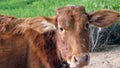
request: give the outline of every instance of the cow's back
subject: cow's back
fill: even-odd
[[[0,15],[0,32],[9,32],[15,28],[16,26],[17,25],[23,22],[25,19],[21,18],[11,17],[13,16]]]

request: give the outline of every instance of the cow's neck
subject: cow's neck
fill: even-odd
[[[50,65],[50,68],[61,68],[62,64],[63,63],[64,63],[60,58],[59,56],[58,58],[56,43],[57,39],[56,38],[56,31],[50,31],[43,34],[40,34],[34,31],[31,30],[25,33],[29,33],[25,35],[28,40],[29,38],[30,46],[32,49],[32,50],[36,52],[36,50],[38,54],[36,54],[41,60],[39,61],[43,61],[41,62],[46,61],[44,62],[48,64],[47,65],[49,65]],[[44,64],[43,62],[43,64],[46,66],[46,64]]]

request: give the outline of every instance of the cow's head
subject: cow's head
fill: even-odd
[[[79,68],[84,66],[88,64],[89,60],[89,53],[88,55],[89,49],[89,27],[88,29],[89,24],[92,24],[99,27],[105,27],[111,24],[115,21],[119,19],[120,18],[120,14],[116,12],[108,10],[101,10],[96,12],[92,14],[87,14],[83,6],[65,6],[67,7],[59,8],[56,11],[56,17],[54,18],[39,17],[30,19],[26,19],[22,24],[19,24],[19,27],[22,27],[21,32],[23,31],[24,32],[29,28],[30,28],[38,32],[38,33],[42,33],[53,30],[56,30],[57,46],[58,52],[61,58],[67,62],[69,64],[70,68]],[[49,24],[52,23],[54,24]],[[18,29],[17,32],[19,31]]]
[[[67,7],[59,8],[56,10],[57,19],[57,23],[55,23],[55,25],[57,29],[57,47],[60,53],[60,54],[65,61],[70,65],[70,68],[79,68],[84,66],[88,64],[89,60],[89,53],[88,55],[89,49],[89,29],[88,27],[90,23],[95,25],[99,27],[104,27],[109,25],[120,18],[120,14],[109,10],[101,10],[96,12],[92,14],[87,14],[83,6],[65,6]]]

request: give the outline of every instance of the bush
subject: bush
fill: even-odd
[[[98,27],[90,27],[90,51],[99,50],[100,49],[104,49],[108,46],[115,44],[120,44],[120,24],[116,23],[118,24],[115,24],[107,28],[102,28],[100,32]]]

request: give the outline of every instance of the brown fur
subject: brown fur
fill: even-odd
[[[11,32],[9,31],[13,30],[14,27],[18,24],[24,21],[24,19],[17,18],[10,16],[0,15],[0,32]]]
[[[115,21],[119,19],[120,14],[109,10],[105,11],[104,10],[96,12],[92,14],[87,14],[83,6],[67,6],[62,8],[57,9],[56,14],[57,15],[53,18],[42,17],[28,18],[17,18],[9,16],[1,15],[0,16],[0,67],[3,68],[60,68],[63,66],[60,64],[64,63],[68,63],[66,64],[70,66],[66,66],[66,68],[73,68],[71,67],[79,68],[84,66],[88,64],[89,58],[89,53],[88,55],[89,49],[89,30],[87,26],[89,23],[100,27],[104,27],[107,26]],[[114,19],[111,18],[114,17]]]
[[[30,49],[29,56],[28,60],[29,58],[28,62],[30,65],[28,66],[32,66],[33,68],[37,67],[35,68],[44,68],[42,67],[47,68],[60,68],[61,65],[63,61],[59,59],[59,57],[57,55],[56,40],[55,31],[53,31],[47,32],[43,34],[39,34],[36,32],[32,30],[29,31],[28,29],[28,32],[25,32],[29,34],[24,35],[30,40],[28,40],[30,43]],[[33,32],[34,34],[35,35],[32,34]]]
[[[55,44],[56,44],[55,39],[55,32],[54,30],[47,32],[46,31],[43,35],[43,32],[39,33],[31,28],[28,27],[30,26],[26,26],[32,23],[36,23],[37,21],[41,21],[40,22],[44,20],[51,22],[54,22],[55,20],[55,19],[53,20],[49,18],[40,17],[34,18],[27,18],[27,21],[24,17],[24,19],[16,18],[14,17],[1,15],[0,20],[1,18],[0,27],[1,25],[0,40],[0,67],[5,68],[60,68],[63,61],[60,60],[57,55],[57,50]],[[42,26],[44,25],[43,23]],[[24,24],[26,25],[23,25]]]

